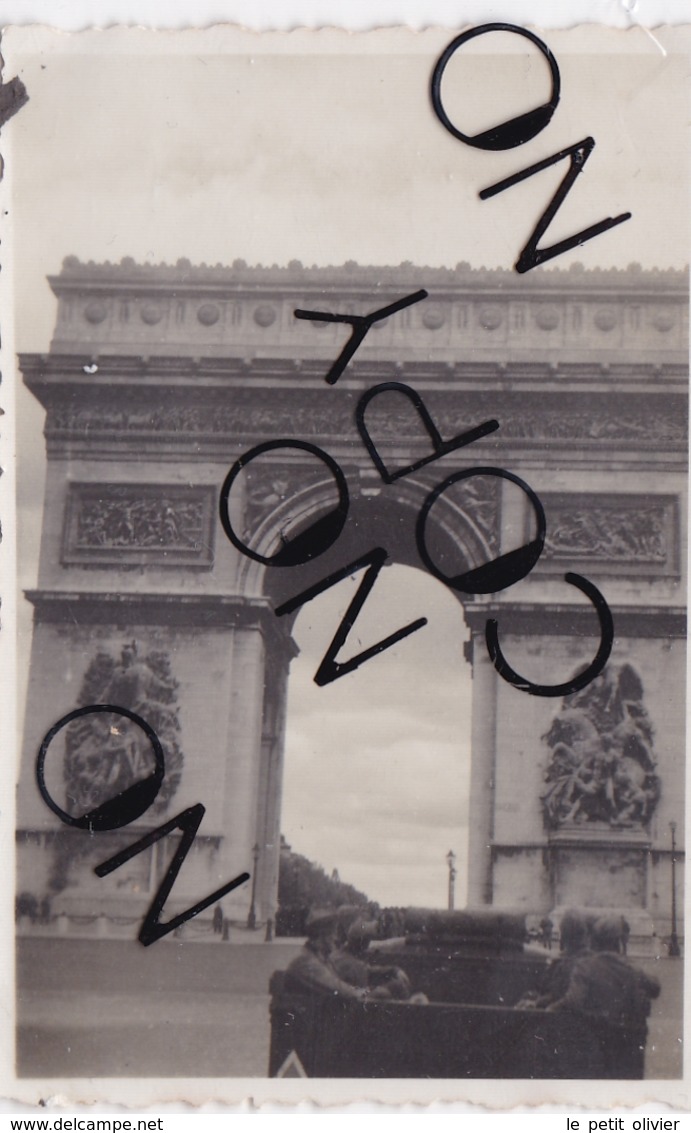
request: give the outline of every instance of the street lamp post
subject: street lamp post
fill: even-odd
[[[252,929],[256,929],[256,893],[257,867],[260,851],[259,843],[255,843],[252,851],[253,857],[252,889],[251,894],[251,902],[247,920],[247,928]]]
[[[676,886],[676,842],[675,838],[676,830],[676,823],[672,821],[669,825],[671,833],[671,933],[668,948],[668,955],[671,957],[680,957],[680,949],[677,931]]]
[[[455,906],[455,882],[457,874],[455,866],[456,860],[456,856],[451,849],[446,856],[448,868],[448,910],[453,910]]]

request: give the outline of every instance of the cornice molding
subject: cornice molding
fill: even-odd
[[[20,368],[31,388],[38,383],[69,383],[89,389],[125,383],[180,386],[180,378],[193,380],[195,387],[226,388],[229,381],[253,384],[253,396],[267,383],[278,380],[283,388],[303,389],[307,380],[315,382],[320,390],[325,390],[324,375],[332,359],[325,353],[323,358],[293,359],[279,356],[245,357],[232,355],[212,356],[86,353],[26,353],[18,354]],[[627,361],[520,361],[512,362],[449,358],[393,361],[396,379],[434,388],[477,386],[491,393],[495,385],[504,392],[509,380],[513,391],[558,384],[558,392],[591,392],[599,385],[604,390],[658,392],[662,386],[686,395],[688,384],[688,365],[685,360]],[[354,358],[338,387],[366,386],[378,381],[391,380],[392,359]]]
[[[142,593],[106,591],[98,592],[32,589],[24,591],[25,597],[34,607],[36,622],[77,626],[108,625],[130,627],[147,625],[200,630],[221,629],[258,629],[277,642],[282,642],[295,655],[295,648],[285,622],[276,618],[268,599],[235,597],[222,595],[193,595],[182,593]]]
[[[172,287],[192,291],[210,287],[231,291],[275,286],[283,292],[287,286],[349,287],[370,290],[374,284],[417,288],[429,284],[454,290],[516,290],[523,294],[554,293],[555,288],[570,291],[601,289],[619,291],[663,290],[684,295],[688,289],[688,270],[669,268],[644,269],[634,262],[625,268],[589,269],[578,263],[568,268],[546,268],[519,277],[514,271],[503,268],[472,267],[468,262],[460,262],[453,268],[416,265],[409,261],[396,265],[361,265],[352,260],[340,265],[308,266],[295,259],[284,265],[248,265],[245,260],[237,259],[230,265],[193,264],[183,257],[174,264],[145,264],[126,256],[119,263],[80,261],[78,257],[68,256],[63,261],[61,274],[49,277],[55,293],[85,286],[107,285],[116,289],[136,287]]]
[[[335,359],[344,344],[344,327],[328,320],[295,318],[296,309],[352,315],[371,312],[424,287],[427,297],[373,324],[358,356],[392,362],[434,360],[496,362],[511,366],[519,362],[585,361],[596,365],[604,361],[658,364],[662,360],[688,360],[688,276],[683,270],[643,270],[634,266],[624,270],[544,269],[521,276],[504,269],[474,269],[463,263],[452,269],[411,265],[306,267],[295,261],[284,267],[250,267],[238,260],[231,266],[193,266],[184,260],[175,265],[141,265],[127,259],[118,264],[85,264],[68,257],[60,274],[49,279],[58,300],[58,316],[51,350],[66,354],[157,354],[253,358],[278,357],[289,361]]]
[[[33,589],[23,592],[34,607],[37,620],[41,622],[84,624],[140,625],[144,624],[204,628],[258,628],[289,638],[283,622],[276,618],[269,599],[208,595],[76,591]],[[576,606],[550,602],[538,603],[479,602],[471,600],[463,603],[466,621],[474,633],[484,634],[486,619],[498,619],[500,634],[593,637],[597,631],[597,621],[591,605]],[[612,610],[616,637],[686,638],[687,613],[680,607],[641,606],[637,608],[614,606]]]
[[[503,602],[482,603],[470,601],[464,604],[465,620],[473,632],[483,637],[487,618],[494,618],[498,622],[500,638],[506,635],[583,637],[594,638],[598,635],[598,621],[593,607],[588,603],[578,606],[550,602],[516,603]],[[615,638],[638,638],[685,639],[687,630],[687,614],[681,607],[640,606],[636,607],[611,606]]]

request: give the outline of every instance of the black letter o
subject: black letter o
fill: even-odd
[[[614,638],[614,623],[610,608],[600,591],[587,579],[572,572],[568,572],[563,576],[566,582],[576,587],[589,598],[595,608],[600,626],[600,642],[595,657],[585,669],[567,681],[553,685],[539,684],[531,681],[517,673],[506,659],[499,643],[497,619],[488,619],[485,628],[486,644],[491,661],[501,677],[520,691],[543,697],[556,697],[565,696],[584,688],[602,672],[610,656]]]
[[[489,23],[472,29],[459,35],[449,45],[438,60],[433,73],[431,88],[431,95],[434,111],[441,122],[452,135],[472,147],[487,150],[507,150],[524,144],[541,132],[549,123],[559,101],[560,93],[560,75],[556,60],[549,48],[533,33],[524,28],[504,23]],[[451,121],[445,111],[441,99],[441,83],[446,66],[457,49],[467,41],[491,31],[507,31],[523,36],[535,44],[546,58],[550,68],[552,83],[551,97],[547,103],[506,122],[473,136],[463,133]]]
[[[276,440],[262,443],[242,455],[230,470],[222,486],[220,498],[220,520],[227,538],[241,553],[256,561],[269,566],[290,567],[310,561],[326,551],[338,538],[344,526],[349,510],[349,495],[346,480],[342,470],[335,460],[321,449],[311,443],[299,440]],[[281,448],[291,448],[308,452],[322,460],[334,478],[338,493],[338,502],[335,509],[316,521],[290,541],[286,540],[284,546],[271,557],[264,556],[248,547],[236,534],[230,521],[228,506],[231,489],[239,473],[256,457],[263,453]]]
[[[454,473],[432,490],[422,505],[416,524],[416,541],[420,557],[432,574],[454,590],[471,594],[484,594],[497,592],[505,589],[524,578],[533,569],[543,551],[546,529],[546,520],[543,506],[533,489],[518,476],[503,469],[492,467],[476,467]],[[448,487],[462,480],[481,475],[491,475],[514,482],[525,492],[533,506],[537,519],[537,533],[535,538],[528,543],[480,566],[453,576],[446,576],[432,560],[425,542],[425,530],[428,515],[436,500]]]
[[[39,791],[46,805],[67,825],[99,832],[122,828],[138,818],[151,806],[159,792],[165,775],[165,766],[162,746],[152,727],[139,715],[125,708],[108,704],[98,704],[79,708],[69,713],[58,721],[48,732],[41,743],[37,759],[36,774]],[[59,731],[75,719],[93,713],[108,713],[124,716],[142,729],[150,743],[154,754],[155,766],[151,775],[127,788],[92,811],[76,818],[60,808],[49,793],[45,784],[44,769],[48,748]]]

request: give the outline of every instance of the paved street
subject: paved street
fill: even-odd
[[[286,967],[299,948],[296,944],[256,945],[187,942],[169,938],[145,949],[136,941],[41,939],[24,938],[18,941],[18,1071],[25,1076],[262,1076],[267,1073],[269,1048],[269,978],[274,969]]]
[[[203,943],[169,938],[145,949],[135,941],[40,938],[23,937],[18,940],[18,1073],[25,1077],[202,1076],[216,1077],[263,1076],[267,1073],[269,1041],[268,984],[272,971],[286,967],[300,946],[281,942],[270,945]],[[646,1062],[646,1078],[680,1078],[683,962],[666,959],[638,961],[661,980],[662,994],[653,1006]]]

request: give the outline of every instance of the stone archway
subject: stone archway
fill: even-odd
[[[683,557],[686,508],[687,280],[683,272],[549,271],[522,276],[461,268],[423,273],[436,309],[431,320],[423,303],[405,309],[372,332],[334,388],[322,380],[344,342],[337,326],[295,321],[294,308],[362,311],[420,288],[418,268],[176,269],[69,262],[51,283],[58,298],[58,320],[50,353],[20,358],[27,386],[45,407],[48,468],[38,586],[28,595],[34,607],[34,635],[19,796],[20,892],[45,889],[47,853],[58,823],[37,795],[33,771],[39,740],[77,702],[88,667],[99,652],[114,658],[133,640],[142,656],[165,655],[176,689],[184,767],[175,806],[202,801],[208,809],[177,898],[183,908],[243,868],[251,871],[259,833],[275,830],[278,790],[270,768],[279,761],[283,703],[280,693],[292,650],[288,628],[271,607],[377,545],[409,562],[413,552],[377,509],[385,491],[355,426],[355,408],[365,392],[394,378],[417,391],[446,439],[495,417],[501,428],[454,456],[451,467],[500,466],[522,476],[541,497],[547,516],[547,542],[535,571],[516,589],[463,603],[472,635],[473,699],[470,901],[547,910],[568,894],[554,872],[560,861],[597,861],[606,840],[613,876],[637,874],[629,895],[664,934],[669,929],[670,822],[683,830],[685,613]],[[551,753],[544,739],[562,704],[524,694],[500,679],[489,661],[483,635],[488,615],[496,616],[507,655],[518,670],[543,681],[587,663],[597,643],[597,621],[586,599],[563,582],[565,571],[576,569],[602,588],[616,620],[613,664],[635,667],[651,719],[661,789],[656,811],[634,829],[546,828],[540,803]],[[269,598],[263,568],[237,552],[218,523],[218,490],[234,461],[256,445],[294,437],[323,448],[342,468],[351,490],[351,542],[337,544]],[[433,523],[438,561],[493,556],[526,537],[530,506],[503,483],[465,508],[440,499]],[[238,525],[269,545],[297,503],[301,523],[327,505],[330,479],[281,456],[280,484],[252,484],[236,504]],[[59,898],[66,912],[129,916],[146,906],[161,862],[152,860],[129,887],[94,879]],[[380,399],[370,420],[378,450],[390,468],[418,464],[430,448],[415,411]],[[396,481],[385,498],[413,511],[441,477],[434,462]],[[275,879],[268,859],[257,868],[255,898],[268,916]],[[230,895],[227,912],[238,923],[246,922],[251,896],[247,888]],[[154,328],[144,315],[154,299],[162,316]]]
[[[264,593],[273,609],[279,609],[287,599],[314,587],[349,564],[365,558],[369,552],[380,546],[388,552],[388,563],[423,569],[415,543],[414,534],[419,505],[429,489],[419,483],[392,485],[365,496],[358,493],[353,499],[349,521],[336,544],[313,562],[289,569],[262,567]],[[268,666],[264,701],[263,752],[258,809],[257,844],[262,847],[278,848],[280,833],[286,693],[293,649],[286,651],[284,664]],[[459,561],[468,566],[492,556],[471,518],[448,506],[444,523],[438,523],[438,534]],[[265,855],[264,872],[259,873],[260,913],[265,920],[275,913],[278,860],[275,849]],[[258,526],[258,545],[268,551],[279,532],[285,531],[286,515],[294,510],[289,498],[261,520]],[[366,602],[340,655],[344,661],[359,652],[361,647],[352,643],[367,635],[368,607]],[[325,502],[321,486],[315,486],[311,493],[313,508],[309,509],[304,493],[300,495],[298,512],[304,524],[322,512]],[[387,632],[392,632],[407,624],[415,615],[425,617],[430,611],[421,609],[401,614]],[[259,579],[249,567],[245,581],[253,591]],[[463,605],[458,594],[448,591],[458,603],[459,627],[463,624]],[[296,608],[285,619],[285,630],[290,630],[299,612]],[[358,583],[362,583],[367,565],[357,569]],[[414,657],[416,644],[414,633],[407,645]],[[364,663],[381,665],[387,663],[383,656]],[[339,629],[337,619],[330,628],[329,638]]]

